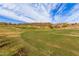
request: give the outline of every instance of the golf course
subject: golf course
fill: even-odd
[[[77,29],[37,29],[25,27],[22,28],[17,26],[17,27],[13,25],[12,26],[10,25],[6,25],[2,26],[1,24],[0,29],[0,56],[79,56],[79,46],[78,48],[79,42],[79,30]]]

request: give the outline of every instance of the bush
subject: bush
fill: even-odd
[[[63,23],[62,27],[66,27],[70,24],[65,23]]]

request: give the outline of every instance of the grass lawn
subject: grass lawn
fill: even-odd
[[[79,42],[79,30],[73,29],[69,30],[71,29],[65,29],[61,30],[51,29],[52,30],[48,29],[47,30],[43,29],[33,29],[23,28],[7,27],[0,27],[0,55],[24,55],[33,56],[31,55],[36,56],[50,56],[48,55],[53,56],[79,56],[79,46],[78,48]]]
[[[79,42],[79,33],[78,35],[79,31],[79,30],[50,30],[46,31],[42,30],[34,30],[30,31],[25,31],[25,32],[21,34],[22,38],[24,39],[27,44],[28,42],[28,46],[30,50],[30,51],[28,55],[52,55],[57,56],[55,55],[60,56],[60,55],[67,56],[65,55],[69,56],[74,55],[79,55],[79,46],[78,48]]]

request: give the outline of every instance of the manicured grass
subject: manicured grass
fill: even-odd
[[[3,26],[5,27],[0,27],[0,54],[2,57],[3,55],[6,56],[14,55],[12,56],[19,55],[25,55],[32,56],[30,55],[39,56],[45,56],[43,55],[47,56],[49,55],[52,56],[79,56],[79,46],[78,48],[79,42],[79,30],[73,29],[66,29],[60,30],[62,29],[58,30],[60,29],[34,29],[25,27],[25,28],[12,27],[8,26],[9,27]]]
[[[26,32],[22,33],[22,37],[26,42],[27,43],[30,45],[29,48],[30,49],[33,51],[28,53],[30,54],[27,55],[62,55],[66,56],[66,55],[68,56],[71,55],[69,56],[74,55],[79,55],[79,46],[78,48],[79,42],[79,38],[77,34],[77,36],[73,36],[69,34],[75,33],[79,33],[79,30],[50,30],[46,31],[42,30],[34,30],[30,31],[24,31]]]

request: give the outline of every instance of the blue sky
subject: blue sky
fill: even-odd
[[[28,23],[39,22],[37,23],[42,22],[40,23],[44,22],[59,23],[65,23],[63,22],[70,23],[75,23],[75,22],[79,23],[79,4],[75,3],[1,3],[0,6],[0,22],[6,22],[17,23],[21,23],[25,22]]]

